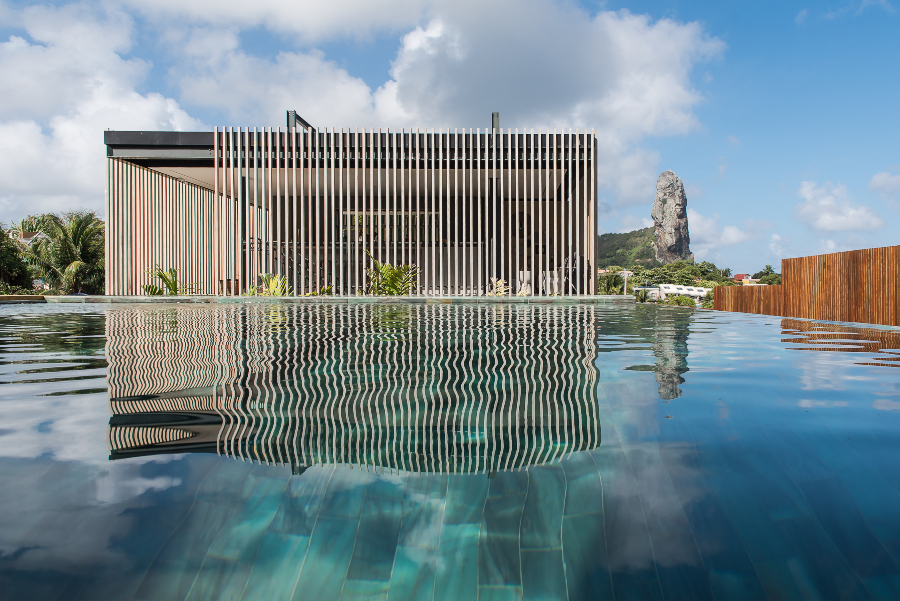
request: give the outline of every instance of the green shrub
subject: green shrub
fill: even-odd
[[[171,268],[167,270],[163,270],[158,264],[152,269],[147,272],[150,277],[158,279],[162,282],[162,286],[154,284],[147,284],[143,286],[144,293],[152,296],[163,295],[177,295],[190,294],[193,289],[193,284],[185,284],[179,281],[177,269]]]
[[[696,304],[693,298],[683,295],[677,295],[675,296],[669,295],[662,304],[677,306],[692,307],[696,307]]]
[[[415,265],[401,265],[396,267],[376,260],[367,249],[366,253],[373,262],[373,267],[366,269],[367,282],[364,290],[365,294],[384,296],[408,296],[416,284],[418,269]]]

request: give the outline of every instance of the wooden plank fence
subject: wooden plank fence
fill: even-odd
[[[715,309],[809,319],[893,325],[900,325],[900,246],[891,246],[782,260],[782,286],[715,287]]]

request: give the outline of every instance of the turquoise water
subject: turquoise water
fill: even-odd
[[[315,305],[277,303],[194,306],[3,306],[0,315],[0,599],[627,599],[900,598],[900,330],[651,306],[562,305]]]

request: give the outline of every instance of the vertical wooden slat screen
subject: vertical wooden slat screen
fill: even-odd
[[[900,246],[891,246],[782,260],[782,286],[719,287],[715,288],[715,306],[717,310],[768,314],[798,318],[900,326]]]
[[[215,243],[220,212],[214,191],[116,158],[107,158],[109,196],[107,215],[107,256],[106,293],[116,295],[143,295],[143,286],[150,283],[161,284],[148,276],[147,272],[158,265],[164,269],[176,267],[184,283],[192,284],[194,293],[217,294],[217,284],[212,267],[217,260]]]
[[[595,133],[503,130],[314,130],[215,128],[214,139],[215,168],[210,189],[119,159],[109,159],[106,186],[108,272],[106,286],[108,294],[141,294],[152,266],[174,267],[202,293],[235,296],[258,284],[263,273],[285,275],[297,296],[332,285],[334,294],[353,295],[362,290],[369,261],[366,251],[382,262],[417,264],[420,273],[414,294],[484,295],[491,289],[490,278],[505,279],[514,294],[594,294],[595,197],[596,193]]]

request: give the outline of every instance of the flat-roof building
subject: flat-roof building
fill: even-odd
[[[492,278],[506,280],[513,294],[593,294],[596,179],[596,137],[594,132],[553,132],[414,130],[317,130],[301,122],[290,130],[225,128],[209,132],[104,132],[107,149],[107,260],[106,293],[136,296],[152,280],[147,270],[177,268],[181,278],[201,294],[237,295],[258,284],[263,273],[284,275],[298,296],[332,285],[334,294],[351,295],[361,292],[372,257],[393,264],[415,264],[420,270],[414,295],[482,295],[490,291]]]

